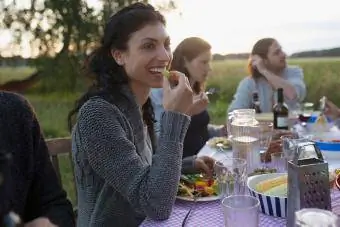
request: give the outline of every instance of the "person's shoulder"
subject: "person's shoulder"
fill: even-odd
[[[302,68],[298,65],[294,65],[288,64],[290,65],[287,65],[286,69],[291,70],[301,70]]]
[[[111,129],[117,127],[122,127],[126,131],[127,135],[132,135],[132,132],[129,130],[131,126],[130,120],[136,115],[130,116],[134,114],[129,112],[131,111],[125,107],[127,106],[122,106],[116,103],[112,103],[112,102],[102,97],[92,97],[83,104],[79,110],[77,117],[77,125],[81,130],[90,131],[94,129],[100,128],[106,133],[111,133]],[[109,131],[108,127],[111,128]]]
[[[239,87],[244,87],[249,88],[254,86],[255,84],[255,83],[254,79],[250,76],[247,76],[243,78],[239,83]]]
[[[21,95],[14,93],[0,91],[0,107],[1,111],[0,120],[0,127],[4,130],[8,130],[12,132],[12,130],[22,130],[18,128],[29,126],[33,121],[36,117],[35,113],[33,108],[28,101],[28,100]]]
[[[110,102],[104,98],[99,96],[96,96],[92,97],[83,104],[79,110],[78,117],[80,117],[84,120],[88,120],[91,118],[99,119],[103,119],[105,122],[105,119],[121,119],[124,115],[119,106],[115,104]]]
[[[24,105],[25,104],[28,102],[26,98],[22,95],[17,93],[4,91],[0,91],[0,99],[1,103],[12,103]]]
[[[116,105],[99,96],[96,96],[92,97],[84,103],[81,107],[79,111],[80,114],[90,112],[94,112],[92,113],[99,112],[105,112],[109,109],[111,109],[115,111],[118,111],[118,109]]]
[[[17,112],[24,111],[33,112],[33,110],[32,106],[28,100],[22,95],[16,93],[3,91],[0,91],[0,107],[2,111],[7,110],[10,112]]]
[[[288,65],[285,69],[285,74],[288,76],[295,75],[299,75],[303,76],[303,70],[300,66],[294,65]]]

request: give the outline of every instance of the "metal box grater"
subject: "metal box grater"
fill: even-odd
[[[329,176],[328,163],[324,161],[323,157],[321,152],[314,142],[308,141],[310,142],[303,142],[299,143],[295,150],[293,160],[288,161],[288,195],[287,226],[294,226],[295,212],[304,208],[316,208],[326,210],[331,210],[331,202],[329,180]],[[317,156],[314,156],[306,158],[306,155],[302,155],[305,158],[300,159],[302,152],[311,154],[312,149]]]

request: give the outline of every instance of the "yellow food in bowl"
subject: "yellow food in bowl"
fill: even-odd
[[[271,179],[265,180],[261,182],[256,185],[256,190],[261,193],[266,195],[283,197],[286,196],[287,196],[287,175],[283,175],[285,176],[276,177]]]
[[[256,185],[256,191],[260,193],[268,196],[283,197],[287,197],[288,191],[288,175],[284,175],[284,176],[277,177],[270,179],[262,181]],[[333,175],[330,171],[329,176],[330,188],[334,187],[333,186],[334,178],[335,180],[334,173]]]
[[[269,189],[270,190],[265,191],[264,194],[269,196],[280,197],[287,197],[288,193],[288,188],[287,183],[283,183],[283,184],[277,186]]]

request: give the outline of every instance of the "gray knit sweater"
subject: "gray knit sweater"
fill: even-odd
[[[159,146],[152,157],[152,165],[148,164],[144,156],[147,150],[142,120],[139,109],[136,103],[123,101],[112,104],[99,97],[94,97],[85,103],[79,111],[78,120],[73,130],[72,141],[73,158],[75,165],[76,179],[78,194],[78,217],[77,226],[82,227],[95,227],[118,226],[131,227],[138,226],[146,216],[158,220],[165,219],[170,216],[176,195],[181,169],[183,142],[190,121],[190,117],[175,112],[165,112],[161,119],[161,130],[158,142]]]

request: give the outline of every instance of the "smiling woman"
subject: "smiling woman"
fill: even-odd
[[[133,86],[143,84],[145,88],[156,87],[161,87],[163,83],[162,73],[170,61],[171,57],[170,44],[170,39],[164,28],[164,24],[160,23],[154,23],[147,25],[139,31],[139,36],[131,36],[131,44],[128,52],[119,50],[113,51],[111,53],[113,57],[119,65],[124,66],[126,73],[129,75],[133,82]],[[149,37],[151,33],[154,37]]]
[[[169,37],[165,29],[165,21],[162,15],[150,5],[137,3],[124,8],[111,17],[105,29],[101,47],[90,56],[87,67],[90,74],[94,75],[94,83],[90,88],[77,102],[74,110],[70,113],[69,122],[72,128],[72,116],[77,113],[78,117],[72,131],[72,149],[78,195],[78,208],[79,212],[77,225],[82,227],[103,226],[133,227],[139,225],[146,216],[152,219],[165,219],[169,217],[177,192],[182,162],[183,142],[190,120],[187,107],[192,105],[193,95],[189,83],[182,74],[178,73],[178,84],[175,88],[171,88],[168,80],[163,78],[162,73],[171,60],[171,55]],[[150,87],[163,87],[165,91],[164,100],[165,111],[160,120],[161,130],[157,148],[153,128],[153,111],[149,97]]]

